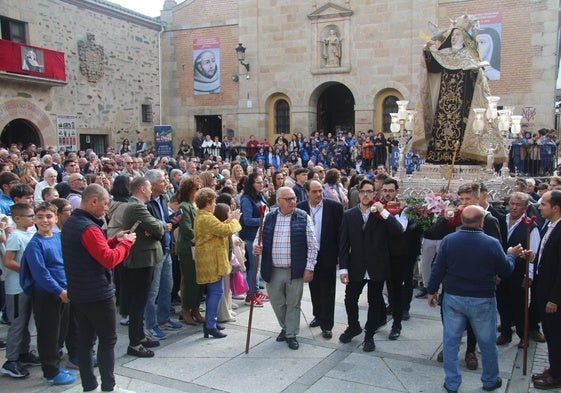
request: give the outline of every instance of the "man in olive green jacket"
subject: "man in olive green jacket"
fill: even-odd
[[[163,254],[160,241],[164,233],[165,228],[163,222],[151,215],[145,204],[151,197],[151,184],[145,177],[138,177],[132,180],[130,187],[132,195],[124,213],[123,228],[130,229],[136,221],[141,221],[135,231],[137,238],[135,244],[131,249],[130,255],[124,262],[124,279],[122,285],[122,289],[128,300],[129,308],[129,346],[126,354],[139,357],[153,357],[154,353],[147,348],[158,346],[160,341],[145,337],[143,319],[144,311],[151,283],[155,265],[162,262]]]

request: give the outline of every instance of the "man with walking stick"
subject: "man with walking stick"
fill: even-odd
[[[303,293],[303,283],[312,281],[318,248],[312,219],[302,210],[296,208],[296,197],[292,189],[288,187],[282,187],[277,190],[276,197],[279,208],[271,212],[265,217],[262,236],[262,245],[257,240],[254,244],[253,249],[255,255],[262,255],[261,276],[267,284],[267,289],[274,312],[281,327],[281,331],[276,340],[280,342],[285,341],[290,349],[296,350],[300,347],[296,337],[299,332],[301,310],[300,306]]]

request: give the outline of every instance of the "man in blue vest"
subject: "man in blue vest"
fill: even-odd
[[[301,303],[304,282],[312,282],[318,249],[317,242],[314,231],[314,223],[305,211],[296,208],[296,197],[294,191],[289,187],[281,187],[277,190],[276,197],[278,208],[267,215],[264,221],[261,244],[255,239],[253,250],[255,255],[262,255],[261,276],[267,284],[267,289],[274,312],[282,329],[276,340],[279,342],[286,341],[289,348],[295,350],[300,347],[296,337],[299,332],[301,309]]]
[[[114,237],[107,240],[101,228],[104,223],[102,219],[107,212],[109,196],[106,190],[98,184],[92,184],[84,190],[79,208],[75,210],[62,229],[62,245],[64,264],[68,285],[68,293],[76,310],[76,316],[80,333],[78,355],[83,391],[96,391],[98,383],[94,374],[91,354],[96,335],[99,340],[97,355],[101,379],[101,390],[106,391],[116,390],[114,372],[114,347],[117,340],[115,294],[111,270],[129,256],[130,250],[136,239],[136,234],[128,231],[120,232]]]

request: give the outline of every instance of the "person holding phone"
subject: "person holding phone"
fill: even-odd
[[[137,239],[128,258],[123,262],[124,269],[122,289],[129,306],[129,346],[127,350],[128,355],[139,357],[153,357],[155,353],[148,348],[159,346],[159,341],[146,336],[144,332],[144,311],[151,283],[155,265],[162,262],[163,253],[160,241],[164,234],[164,225],[162,221],[151,215],[146,206],[152,195],[152,185],[146,177],[139,177],[132,180],[130,186],[131,196],[124,213],[123,228],[131,228],[137,220],[142,221],[135,231]]]
[[[115,388],[114,365],[114,347],[117,339],[116,328],[116,316],[115,293],[110,271],[128,257],[132,247],[136,240],[136,234],[125,231],[121,231],[108,240],[102,231],[103,219],[108,210],[109,194],[104,188],[96,184],[92,184],[84,189],[80,206],[65,223],[61,232],[63,258],[67,281],[68,296],[72,298],[72,303],[75,310],[80,334],[78,344],[78,357],[83,390],[88,391],[96,390],[98,383],[93,371],[92,350],[96,335],[99,341],[97,356],[101,379],[101,389],[109,392]]]

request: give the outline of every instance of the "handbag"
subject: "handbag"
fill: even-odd
[[[233,296],[239,296],[245,294],[248,290],[248,286],[243,274],[240,270],[231,273],[230,282],[230,288]]]

